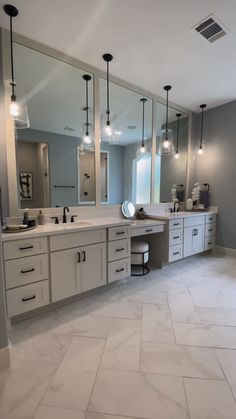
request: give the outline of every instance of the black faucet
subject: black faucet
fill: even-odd
[[[67,223],[66,211],[69,212],[69,208],[68,207],[64,207],[63,210],[63,223]]]
[[[172,212],[178,212],[179,210],[179,200],[176,200],[174,203],[174,211]],[[176,210],[176,204],[178,204],[178,208]]]

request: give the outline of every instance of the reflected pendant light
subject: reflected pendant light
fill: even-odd
[[[3,8],[5,12],[10,18],[10,47],[11,69],[11,83],[10,81],[11,89],[11,97],[10,110],[9,108],[10,113],[13,117],[15,122],[15,128],[19,129],[29,128],[29,121],[27,107],[23,101],[19,102],[16,99],[16,94],[15,92],[16,84],[14,76],[14,65],[13,42],[13,38],[12,19],[18,15],[18,10],[15,6],[8,4],[4,4]]]
[[[200,140],[199,144],[198,153],[200,155],[202,155],[204,151],[203,136],[204,120],[204,109],[205,109],[207,105],[206,104],[202,104],[201,106],[200,104],[201,112],[201,127]]]
[[[166,121],[165,128],[166,129],[162,130],[161,137],[159,154],[163,155],[166,154],[173,154],[174,150],[173,141],[173,134],[172,129],[168,129],[168,125],[169,123],[168,119],[169,103],[169,92],[173,86],[167,85],[163,88],[166,92]]]
[[[177,119],[177,132],[176,143],[176,147],[175,156],[174,154],[175,159],[179,159],[179,130],[180,122],[180,118],[182,115],[181,113],[177,113],[176,115]]]
[[[112,131],[110,119],[110,103],[109,78],[109,63],[112,61],[113,57],[111,54],[107,53],[103,55],[104,62],[105,61],[107,64],[107,70],[106,68],[107,76],[106,82],[107,84],[107,94],[106,113],[106,122],[105,131],[106,135],[110,136],[112,135]]]
[[[89,125],[90,127],[89,120],[89,113],[88,94],[88,83],[91,79],[91,77],[89,74],[85,74],[82,76],[85,81],[85,85],[86,87],[85,91],[86,101],[86,105],[83,109],[86,113],[85,132],[83,136],[83,142],[85,145],[89,145],[93,142],[92,141],[89,131]]]
[[[140,101],[142,104],[142,127],[141,140],[141,144],[138,150],[138,154],[142,154],[145,153],[146,150],[145,145],[145,104],[147,101],[147,99],[145,98],[141,98]]]

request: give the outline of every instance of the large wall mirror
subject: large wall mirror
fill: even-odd
[[[166,128],[166,105],[159,102],[157,104],[157,129],[156,150],[157,150],[155,166],[155,180],[154,201],[155,203],[164,202],[171,202],[173,197],[172,193],[174,189],[183,192],[182,196],[186,197],[187,170],[188,150],[189,115],[180,110],[170,107],[168,111],[168,132],[173,142],[173,149],[171,154],[159,154],[161,140],[163,142],[163,134]],[[177,149],[177,140],[178,142],[178,150]],[[177,150],[178,152],[178,157],[176,154]]]
[[[15,70],[17,83],[17,93],[18,99],[24,98],[27,103],[30,124],[30,128],[16,130],[16,155],[19,208],[34,208],[71,206],[95,204],[95,165],[93,123],[93,75],[88,82],[88,110],[86,106],[86,80],[82,77],[88,73],[76,67],[19,44],[14,43]],[[85,136],[87,126],[89,133],[89,138]],[[85,123],[88,115],[88,125]]]
[[[150,203],[151,187],[151,170],[152,128],[152,100],[137,93],[114,83],[110,83],[110,107],[111,131],[108,136],[106,129],[106,80],[100,79],[101,141],[100,145],[101,151],[101,204],[121,204],[122,201],[128,200],[138,204]],[[144,147],[142,147],[142,135],[144,138]],[[144,124],[143,121],[143,109],[144,111]]]

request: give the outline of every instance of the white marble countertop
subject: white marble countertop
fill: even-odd
[[[197,211],[187,211],[172,213],[149,213],[148,216],[149,219],[164,220],[169,220],[179,218],[186,218],[190,217],[203,216],[213,214],[217,214],[217,210],[199,211],[195,210]]]
[[[26,239],[38,237],[56,235],[64,233],[70,233],[74,232],[104,228],[113,227],[121,225],[131,225],[132,220],[121,219],[115,218],[105,218],[100,218],[79,220],[73,223],[69,223],[65,224],[61,223],[60,224],[48,223],[44,225],[40,225],[32,230],[15,233],[2,233],[1,237],[3,242],[21,239]]]

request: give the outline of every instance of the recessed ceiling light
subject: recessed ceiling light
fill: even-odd
[[[137,126],[135,125],[130,125],[126,127],[129,128],[127,129],[133,130],[137,128]]]

